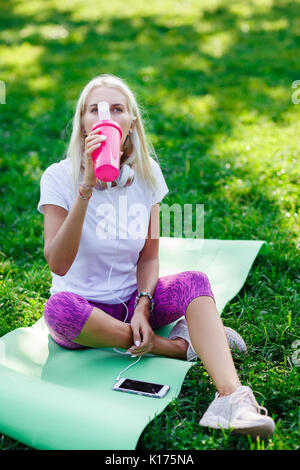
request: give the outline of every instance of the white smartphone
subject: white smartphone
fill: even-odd
[[[166,395],[170,388],[168,385],[165,385],[147,382],[139,381],[125,378],[121,378],[113,387],[112,386],[113,390],[124,392],[137,394],[151,397],[160,398],[164,397]]]

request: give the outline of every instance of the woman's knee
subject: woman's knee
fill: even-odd
[[[188,287],[189,286],[195,285],[203,287],[209,287],[210,289],[210,283],[208,277],[204,272],[200,271],[183,271],[178,275],[182,281],[186,283]]]
[[[87,317],[92,308],[88,301],[82,297],[72,292],[63,291],[54,294],[48,299],[44,307],[44,312],[43,312],[45,321],[50,330],[62,334],[75,334],[82,325],[83,323],[83,319]]]
[[[181,273],[181,277],[183,280],[183,285],[185,289],[185,310],[186,310],[188,303],[195,298],[201,296],[210,296],[215,302],[215,298],[211,288],[211,285],[208,276],[204,272],[200,271],[186,271]]]
[[[64,291],[62,292],[58,292],[52,295],[47,301],[44,306],[44,311],[43,313],[46,323],[50,324],[53,320],[57,320],[58,317],[64,312],[72,311],[73,297],[71,292]]]

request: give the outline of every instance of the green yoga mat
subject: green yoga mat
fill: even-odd
[[[50,336],[44,323],[41,319],[31,327],[17,329],[3,336],[0,341],[0,432],[37,449],[78,449],[131,450],[135,448],[142,431],[153,418],[162,412],[172,399],[178,395],[187,372],[195,363],[151,355],[145,356],[121,376],[170,385],[170,390],[164,398],[158,399],[112,391],[112,386],[121,370],[133,363],[135,359],[115,353],[112,348],[77,350],[67,350],[57,345]],[[160,276],[190,270],[199,270],[208,274],[220,315],[225,305],[240,291],[258,252],[265,253],[269,250],[265,241],[178,239],[163,236],[160,240]],[[167,336],[173,324],[156,330],[159,335]]]

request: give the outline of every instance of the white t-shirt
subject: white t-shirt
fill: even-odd
[[[95,189],[89,201],[83,225],[82,233],[78,251],[73,263],[68,272],[62,277],[52,272],[52,285],[50,291],[50,295],[62,291],[67,291],[76,293],[91,301],[112,304],[120,303],[120,299],[125,303],[137,288],[136,267],[140,252],[145,244],[149,226],[151,206],[160,202],[169,191],[159,165],[154,159],[150,157],[152,167],[158,183],[159,189],[154,193],[136,174],[131,186],[123,188],[117,186],[104,190]],[[76,197],[72,188],[71,160],[66,158],[49,166],[42,175],[40,183],[40,200],[37,207],[38,212],[43,213],[42,204],[53,204],[63,207],[69,212],[74,204]],[[79,182],[83,182],[83,176],[81,172]],[[111,266],[110,286],[108,281]]]

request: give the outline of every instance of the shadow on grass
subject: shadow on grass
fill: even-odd
[[[295,57],[299,43],[295,19],[300,12],[300,5],[288,2],[262,13],[252,12],[246,21],[226,5],[213,11],[201,11],[191,24],[171,25],[167,17],[140,17],[138,22],[133,18],[111,18],[100,21],[74,21],[69,13],[45,8],[33,18],[13,15],[2,4],[2,36],[12,51],[6,69],[8,101],[2,112],[2,134],[8,133],[3,148],[3,178],[15,182],[9,195],[4,194],[4,198],[14,210],[14,216],[2,215],[1,226],[9,225],[15,221],[16,213],[21,213],[19,223],[26,232],[23,216],[28,207],[31,216],[39,197],[38,181],[43,170],[52,163],[61,159],[70,134],[72,114],[81,89],[90,78],[101,73],[113,73],[125,78],[134,89],[144,112],[146,129],[153,138],[170,191],[168,201],[208,204],[205,236],[209,238],[220,237],[222,231],[226,238],[249,238],[272,237],[272,233],[265,229],[279,225],[280,237],[290,238],[290,231],[283,228],[278,200],[269,194],[264,181],[257,183],[261,166],[250,165],[246,155],[245,162],[236,169],[226,169],[224,159],[214,147],[217,142],[230,140],[241,115],[246,112],[246,119],[278,123],[285,120],[285,113],[293,108],[290,98],[292,79],[297,76],[298,69]],[[248,180],[246,191],[223,192],[225,183],[237,177]],[[215,228],[214,222],[222,217],[224,212],[230,219],[229,227]],[[30,221],[40,230],[42,221],[34,215]],[[17,256],[13,243],[8,239],[10,255]],[[275,99],[272,95],[274,88],[281,87],[281,95]],[[228,158],[237,161],[240,155],[231,153]],[[237,233],[242,211],[246,216]],[[252,212],[249,220],[245,207],[251,207]],[[18,48],[24,55],[14,58]],[[26,189],[20,194],[20,187],[25,181]],[[28,63],[28,67],[21,68],[22,60]],[[267,212],[268,218],[267,225],[262,224]],[[25,246],[23,255],[32,251]],[[214,210],[210,218],[210,206]]]

